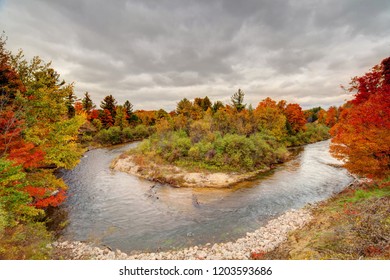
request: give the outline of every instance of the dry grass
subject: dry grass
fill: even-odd
[[[374,184],[370,185],[365,184],[361,184],[358,188],[348,189],[328,201],[321,204],[313,211],[314,219],[305,227],[290,234],[288,241],[275,250],[265,255],[264,258],[269,259],[390,259],[390,188],[384,184],[378,186]]]
[[[51,242],[52,236],[46,229],[44,223],[32,223],[30,224],[21,224],[11,228],[7,228],[0,237],[0,260],[8,260],[41,259],[50,259],[50,253],[51,249],[46,245]]]

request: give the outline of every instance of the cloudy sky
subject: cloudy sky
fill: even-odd
[[[221,100],[229,103],[230,96],[239,88],[244,89],[246,102],[256,106],[258,102],[268,96],[276,100],[284,99],[290,102],[296,102],[305,108],[320,106],[340,105],[350,97],[339,88],[340,84],[348,85],[351,77],[361,75],[390,54],[390,0],[295,0],[291,1],[273,0],[192,0],[119,0],[115,1],[95,0],[49,0],[45,1],[17,0],[0,0],[0,28],[8,35],[7,48],[12,51],[22,48],[29,59],[36,54],[46,61],[52,61],[54,67],[67,82],[75,82],[76,93],[80,98],[85,91],[89,91],[97,105],[107,94],[113,94],[120,104],[129,99],[136,108],[173,110],[180,99],[208,96],[212,101]]]

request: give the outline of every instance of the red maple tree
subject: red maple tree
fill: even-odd
[[[381,64],[374,66],[372,70],[361,77],[356,77],[352,79],[350,90],[356,92],[354,99],[346,103],[340,114],[338,123],[330,130],[333,137],[332,141],[331,152],[338,158],[345,159],[345,167],[352,172],[357,174],[375,178],[383,178],[389,176],[390,156],[390,72],[390,57],[383,60]]]

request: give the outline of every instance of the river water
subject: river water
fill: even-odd
[[[292,208],[298,209],[306,204],[323,200],[340,191],[353,180],[345,169],[333,166],[339,162],[329,155],[329,141],[323,141],[296,149],[294,158],[252,181],[241,183],[231,188],[223,189],[174,188],[168,185],[155,184],[125,173],[112,171],[108,168],[112,160],[123,152],[136,145],[135,143],[112,148],[98,149],[87,152],[77,167],[70,171],[63,171],[61,175],[69,187],[69,195],[65,207],[68,213],[69,223],[63,233],[66,239],[94,242],[100,245],[106,245],[129,253],[133,251],[157,251],[209,243],[232,241],[262,226],[269,220]]]

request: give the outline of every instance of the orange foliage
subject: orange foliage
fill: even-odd
[[[33,199],[32,205],[38,208],[48,208],[46,207],[51,206],[55,207],[58,206],[66,199],[66,195],[64,190],[61,189],[53,192],[49,191],[48,189],[43,187],[39,187],[27,186],[25,190]]]
[[[139,110],[135,112],[135,114],[142,122],[142,124],[147,125],[152,125],[155,123],[156,119],[156,111],[153,110],[149,111],[143,110]]]
[[[349,171],[357,174],[375,178],[383,178],[389,176],[390,156],[390,79],[388,74],[385,70],[390,68],[390,58],[386,58],[381,64],[376,66],[368,73],[361,77],[357,77],[352,80],[350,91],[357,91],[354,99],[346,103],[339,117],[339,121],[330,131],[333,137],[331,149],[333,155],[346,161],[345,166]]]
[[[284,112],[285,115],[287,119],[287,121],[290,127],[291,132],[296,133],[305,129],[306,119],[303,111],[300,105],[293,103],[295,104],[289,104],[285,107]]]
[[[330,128],[334,126],[338,120],[338,111],[336,107],[332,106],[327,110],[326,115],[325,124]]]
[[[95,109],[92,109],[89,113],[87,117],[89,121],[91,121],[95,119],[98,119],[99,115],[99,110]]]
[[[113,118],[111,113],[108,109],[104,109],[104,110],[101,115],[100,118],[101,121],[105,128],[110,127],[114,125],[114,118]]]
[[[83,106],[81,102],[79,101],[77,101],[74,106],[75,110],[75,113],[79,115],[83,110]]]
[[[14,161],[15,163],[20,164],[25,168],[37,167],[44,158],[44,152],[34,146],[34,144],[27,142],[23,139],[21,135],[22,127],[23,122],[15,117],[15,113],[10,110],[4,110],[0,112],[0,155],[7,155],[7,158]]]
[[[264,130],[268,131],[278,139],[285,135],[286,131],[285,126],[286,128],[286,118],[283,113],[283,107],[285,103],[283,102],[275,103],[277,102],[272,99],[268,97],[260,102],[254,111],[254,116],[256,124],[257,122],[257,127],[260,132]]]
[[[317,113],[318,119],[318,123],[323,124],[325,124],[326,120],[326,111],[322,109]]]

